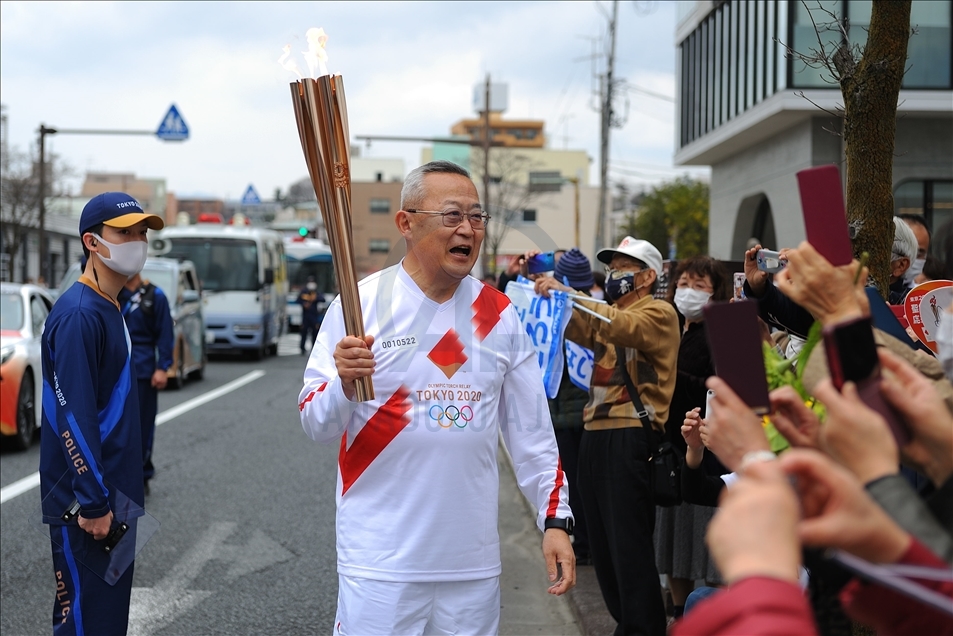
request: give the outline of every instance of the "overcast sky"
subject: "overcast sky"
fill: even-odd
[[[264,200],[306,175],[288,88],[295,76],[278,65],[284,44],[291,44],[299,65],[304,69],[305,31],[319,25],[328,33],[328,69],[345,77],[351,135],[444,136],[455,121],[472,115],[472,87],[490,73],[493,81],[509,84],[509,118],[543,118],[552,148],[585,149],[592,158],[591,182],[598,182],[599,120],[594,104],[593,54],[605,50],[609,2],[348,3],[4,2],[0,6],[0,94],[9,122],[9,145],[24,150],[36,142],[38,124],[63,128],[155,130],[171,103],[175,103],[190,128],[190,139],[182,143],[162,142],[151,136],[47,136],[49,147],[81,175],[88,171],[133,172],[139,177],[166,178],[168,188],[181,197],[202,196],[236,198],[252,183]],[[687,172],[673,168],[675,105],[645,92],[675,97],[675,2],[620,2],[615,75],[631,85],[626,126],[613,131],[610,181],[625,181],[634,188]],[[374,142],[364,156],[405,158],[407,171],[419,164],[420,144]]]

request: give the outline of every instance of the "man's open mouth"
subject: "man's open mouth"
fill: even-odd
[[[456,246],[450,249],[450,253],[457,254],[467,256],[471,253],[471,246]]]

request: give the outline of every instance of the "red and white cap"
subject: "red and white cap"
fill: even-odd
[[[608,265],[616,254],[627,256],[638,260],[645,264],[647,268],[655,270],[657,275],[661,274],[663,260],[661,254],[657,248],[649,242],[644,240],[626,236],[620,243],[617,248],[604,248],[597,253],[597,260]]]

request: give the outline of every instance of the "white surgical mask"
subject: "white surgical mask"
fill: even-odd
[[[109,249],[110,257],[106,257],[99,253],[99,257],[108,268],[115,272],[126,276],[130,278],[141,271],[147,258],[148,242],[138,240],[116,244],[105,241],[101,236],[93,233],[97,240]]]
[[[911,286],[914,284],[914,280],[922,271],[925,263],[925,259],[914,259],[904,275],[904,280],[907,285]]]
[[[680,313],[688,320],[696,320],[702,316],[702,309],[709,301],[711,297],[709,293],[689,288],[678,288],[675,293],[674,302]]]
[[[953,315],[943,310],[940,315],[940,320],[935,341],[937,348],[937,358],[941,364],[947,378],[953,383]]]
[[[308,283],[307,286],[306,286],[309,291],[314,291],[318,288],[317,287],[316,283],[315,283],[311,282],[313,283]]]
[[[602,289],[596,289],[590,291],[591,297],[598,300],[604,300],[605,295]]]

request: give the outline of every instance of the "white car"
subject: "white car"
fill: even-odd
[[[0,288],[0,434],[18,450],[26,450],[31,444],[42,423],[42,392],[41,337],[46,318],[53,304],[52,298],[46,290],[38,286],[25,284],[1,283]]]

